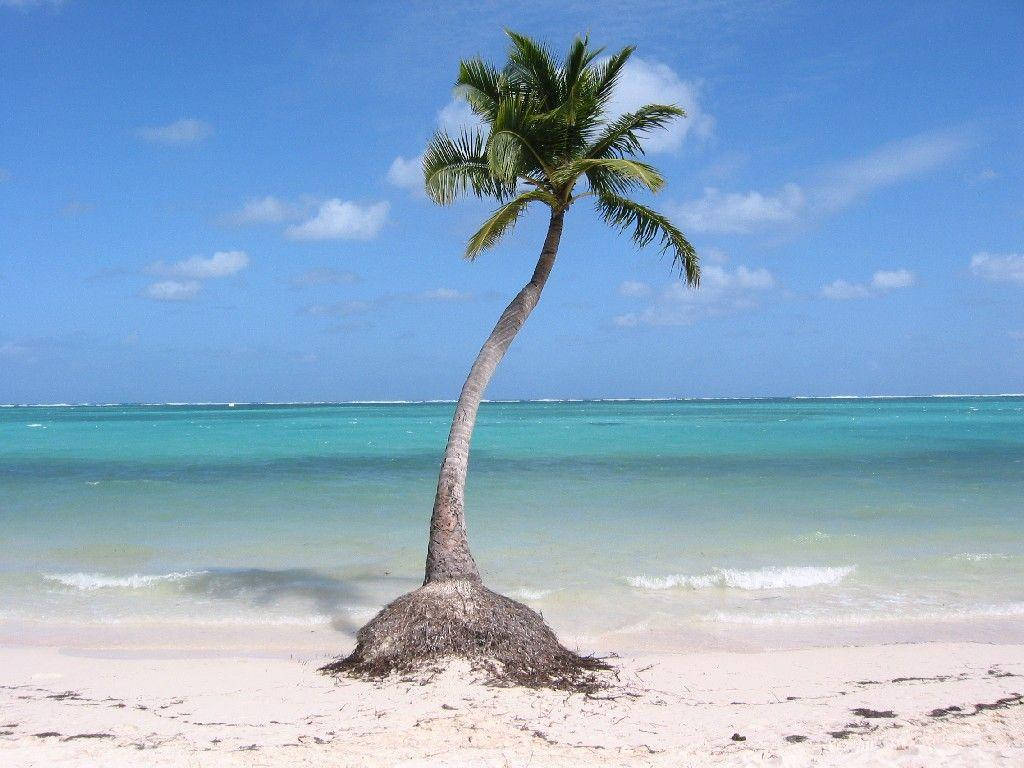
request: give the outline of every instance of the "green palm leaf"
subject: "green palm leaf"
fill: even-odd
[[[532,202],[543,202],[553,206],[556,202],[548,192],[541,190],[533,190],[519,195],[496,210],[470,239],[465,252],[465,257],[470,260],[474,260],[480,253],[493,247],[507,231],[511,229],[525,210],[528,204]]]
[[[612,119],[607,113],[608,105],[634,48],[629,46],[598,63],[602,49],[590,47],[588,37],[575,37],[561,63],[544,46],[522,34],[507,31],[511,44],[506,62],[501,69],[477,57],[461,61],[455,88],[485,125],[483,131],[466,131],[456,138],[439,131],[428,146],[423,162],[427,194],[435,201],[445,205],[466,194],[497,200],[501,205],[470,239],[465,253],[470,260],[491,247],[514,226],[530,202],[543,202],[555,213],[563,213],[582,197],[594,195],[599,212],[608,224],[622,230],[630,230],[634,241],[642,247],[657,241],[689,283],[696,285],[700,278],[699,262],[693,247],[667,217],[629,198],[636,190],[658,192],[666,182],[660,171],[642,160],[644,138],[653,131],[660,130],[685,114],[675,105],[650,104]],[[575,190],[584,178],[587,189],[581,194]]]
[[[592,174],[603,179],[607,183],[614,178],[617,185],[628,187],[642,186],[653,192],[657,192],[664,184],[664,179],[654,167],[641,161],[614,157],[608,158],[584,158],[565,163],[558,170],[553,181],[557,183],[569,183],[586,174]]]
[[[429,197],[439,204],[446,205],[451,203],[458,197],[471,191],[476,197],[494,197],[500,200],[510,198],[514,192],[514,185],[503,183],[491,173],[485,152],[485,140],[479,132],[465,132],[456,139],[445,133],[436,133],[424,154],[423,164],[426,190]]]
[[[680,231],[663,215],[635,201],[613,195],[599,195],[596,200],[596,206],[599,213],[607,223],[623,232],[632,229],[632,238],[638,247],[644,247],[658,238],[662,253],[670,253],[673,260],[673,267],[677,268],[688,284],[696,287],[700,280],[700,263],[694,248]]]
[[[665,105],[651,104],[640,108],[636,112],[626,113],[607,125],[605,129],[586,150],[586,156],[594,158],[613,157],[622,157],[628,155],[643,154],[642,136],[652,131],[662,129],[676,118],[685,117],[685,111],[674,105]]]

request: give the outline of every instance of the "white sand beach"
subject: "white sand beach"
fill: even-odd
[[[19,766],[582,766],[772,765],[1018,766],[1024,764],[1024,645],[923,643],[755,652],[697,652],[648,654],[615,660],[615,685],[595,696],[491,687],[470,681],[474,674],[453,666],[426,683],[410,679],[376,683],[326,678],[315,671],[326,655],[295,657],[219,650],[106,647],[3,647],[0,651],[0,765]]]

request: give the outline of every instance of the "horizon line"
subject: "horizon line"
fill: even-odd
[[[1024,392],[1018,393],[943,393],[939,394],[805,395],[777,395],[722,397],[618,397],[596,398],[513,398],[483,399],[482,403],[499,404],[536,403],[660,402],[727,402],[789,400],[871,400],[993,398],[1024,398]],[[242,406],[323,406],[346,405],[401,405],[454,404],[458,399],[422,399],[416,400],[394,399],[360,399],[356,400],[292,401],[185,401],[149,402],[140,401],[114,402],[2,403],[0,408],[113,407],[185,407],[208,406],[237,407]]]

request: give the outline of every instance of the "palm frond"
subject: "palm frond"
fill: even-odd
[[[557,107],[561,99],[558,71],[554,58],[543,46],[526,36],[510,30],[505,30],[512,42],[506,69],[513,86],[529,93],[536,99],[541,110],[545,111]]]
[[[634,112],[624,114],[607,125],[586,151],[586,156],[592,158],[615,157],[644,154],[641,137],[652,131],[665,128],[674,119],[685,116],[685,111],[674,105],[647,104]]]
[[[459,73],[456,83],[456,90],[470,105],[474,113],[485,119],[492,119],[501,99],[502,75],[496,68],[479,57],[460,61]]]
[[[527,95],[514,95],[503,99],[499,104],[494,119],[491,123],[491,133],[486,146],[486,157],[492,173],[500,180],[510,182],[521,176],[537,173],[545,177],[549,176],[549,167],[545,160],[553,138],[544,130],[551,123],[535,116],[533,102]]]
[[[485,140],[482,134],[475,132],[463,132],[458,138],[439,131],[433,138],[424,153],[423,166],[426,192],[431,199],[442,205],[450,204],[458,197],[469,192],[478,197],[494,197],[500,200],[508,199],[514,194],[515,184],[504,184],[492,175],[485,152]]]
[[[434,136],[423,158],[427,193],[436,203],[447,204],[464,194],[495,198],[500,205],[468,242],[465,255],[471,259],[495,245],[513,227],[529,204],[538,201],[560,212],[582,197],[594,195],[598,211],[609,225],[629,233],[640,248],[656,242],[690,284],[697,285],[701,270],[695,249],[667,217],[629,198],[637,190],[657,192],[665,183],[659,170],[641,160],[644,136],[684,115],[675,105],[650,104],[611,120],[606,111],[633,49],[630,45],[597,64],[601,49],[591,48],[587,37],[576,37],[562,61],[556,61],[545,47],[525,36],[508,30],[511,43],[506,64],[501,69],[477,57],[462,61],[455,86],[484,124],[484,131],[467,131],[456,137],[441,133]],[[590,189],[573,198],[575,186],[585,177]]]
[[[643,187],[655,193],[664,185],[664,178],[654,167],[641,161],[616,157],[586,158],[570,161],[560,167],[553,180],[558,184],[570,184],[583,175],[600,179],[594,191],[599,193],[604,190],[625,189]]]
[[[561,71],[562,87],[562,95],[564,99],[569,100],[589,72],[588,66],[603,52],[603,48],[593,49],[589,47],[589,37],[575,38],[567,54]]]
[[[602,65],[596,68],[595,75],[595,96],[603,107],[608,103],[620,76],[623,68],[635,49],[635,46],[627,46],[617,53],[613,55]]]
[[[530,202],[544,202],[551,206],[555,204],[554,198],[547,192],[543,190],[532,190],[520,194],[496,210],[484,223],[481,227],[469,240],[465,252],[465,257],[470,260],[474,260],[480,253],[493,247],[508,230],[512,228],[526,208]]]
[[[596,207],[605,222],[623,232],[632,229],[632,238],[640,249],[658,238],[662,253],[670,253],[673,261],[673,267],[677,269],[689,285],[696,287],[700,281],[700,262],[695,250],[682,233],[663,215],[635,201],[615,195],[605,194],[596,197]]]

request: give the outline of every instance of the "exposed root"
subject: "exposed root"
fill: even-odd
[[[604,684],[595,673],[610,667],[597,658],[581,656],[563,647],[538,614],[526,606],[494,592],[473,581],[447,581],[430,583],[398,598],[386,606],[358,632],[356,648],[351,655],[322,667],[320,671],[329,674],[345,673],[359,677],[380,679],[390,674],[416,672],[447,658],[465,658],[486,673],[491,684],[590,692],[600,689]]]

